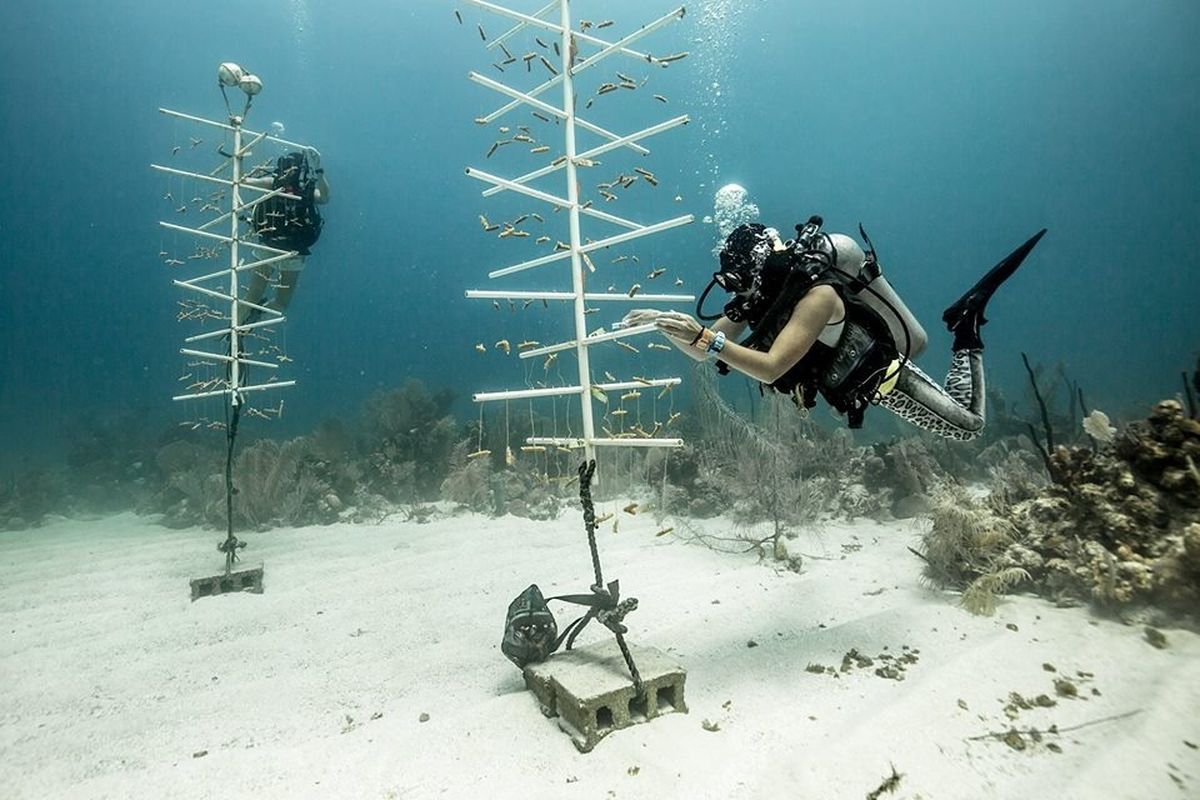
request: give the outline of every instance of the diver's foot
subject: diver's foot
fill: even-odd
[[[995,266],[955,303],[944,311],[943,318],[949,331],[955,334],[952,350],[983,349],[979,328],[988,321],[984,316],[985,307],[995,290],[1017,270],[1045,233],[1047,229],[1042,229]]]

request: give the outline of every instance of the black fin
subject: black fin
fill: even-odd
[[[986,305],[995,290],[1009,278],[1020,266],[1045,233],[1047,229],[1042,229],[1002,260],[986,274],[966,293],[943,313],[943,320],[951,332],[955,334],[954,350],[969,349],[983,349],[979,328],[988,321],[984,316]]]

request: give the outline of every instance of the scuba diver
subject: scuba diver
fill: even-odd
[[[716,322],[709,329],[687,313],[640,309],[629,312],[623,323],[630,326],[653,322],[671,343],[698,361],[714,357],[722,375],[732,367],[776,391],[790,395],[798,407],[813,408],[817,393],[847,418],[850,428],[860,427],[866,408],[878,404],[918,427],[952,440],[970,440],[979,435],[985,425],[985,384],[980,327],[987,322],[984,309],[995,290],[1016,271],[1046,231],[1042,229],[993,268],[942,314],[953,339],[951,368],[942,387],[911,362],[926,346],[925,332],[882,275],[874,248],[860,224],[866,251],[850,236],[822,231],[820,216],[796,226],[797,238],[785,243],[776,230],[756,223],[740,225],[728,235],[719,254],[720,268],[696,304],[699,319]],[[705,317],[702,306],[714,285],[734,295],[720,314]],[[751,333],[739,343],[732,341],[748,328]]]
[[[276,268],[279,276],[267,307],[284,312],[290,304],[311,247],[321,235],[323,220],[317,206],[329,203],[330,191],[320,161],[320,153],[314,148],[307,148],[305,152],[293,151],[280,156],[273,171],[245,179],[247,184],[264,189],[280,189],[300,199],[280,196],[272,197],[256,205],[249,220],[258,238],[263,244],[282,250],[295,251],[297,255],[254,270],[242,299],[248,302],[263,305]],[[254,322],[260,312],[245,308],[238,323]]]

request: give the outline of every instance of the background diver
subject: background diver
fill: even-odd
[[[926,346],[925,332],[882,275],[870,240],[859,226],[867,251],[849,236],[821,231],[821,217],[813,217],[805,225],[796,225],[797,239],[784,243],[776,230],[755,223],[738,226],[727,238],[719,254],[720,268],[697,304],[697,317],[716,322],[708,329],[687,313],[640,309],[629,312],[624,321],[628,326],[654,322],[673,344],[697,360],[716,357],[722,375],[731,367],[790,397],[800,406],[811,409],[818,393],[848,419],[850,427],[860,427],[864,410],[878,404],[917,426],[949,439],[968,440],[978,436],[985,424],[985,385],[980,328],[985,322],[984,310],[994,291],[1016,271],[1046,231],[1042,229],[993,268],[943,314],[943,320],[954,335],[951,366],[943,388],[911,362]],[[703,303],[715,284],[734,295],[719,315],[703,316]],[[752,332],[738,344],[732,341],[748,328]]]
[[[271,173],[246,178],[246,184],[265,189],[282,189],[300,199],[276,196],[257,204],[249,221],[262,244],[282,250],[295,251],[297,255],[253,270],[242,299],[263,306],[269,288],[273,282],[274,290],[266,306],[283,313],[291,303],[301,273],[323,227],[323,220],[317,206],[329,203],[330,191],[321,163],[319,150],[309,147],[304,152],[292,151],[280,157]],[[239,313],[239,323],[253,322],[261,313],[247,307]],[[279,279],[271,281],[277,271]]]

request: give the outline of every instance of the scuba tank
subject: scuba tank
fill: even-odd
[[[860,232],[869,249],[865,251],[853,238],[844,234],[835,233],[812,236],[808,246],[820,251],[828,249],[830,267],[837,272],[847,291],[876,312],[887,325],[902,356],[909,360],[916,358],[924,349],[927,343],[927,334],[919,322],[883,275],[870,239],[860,224]],[[802,226],[797,226],[798,231],[803,235]]]

